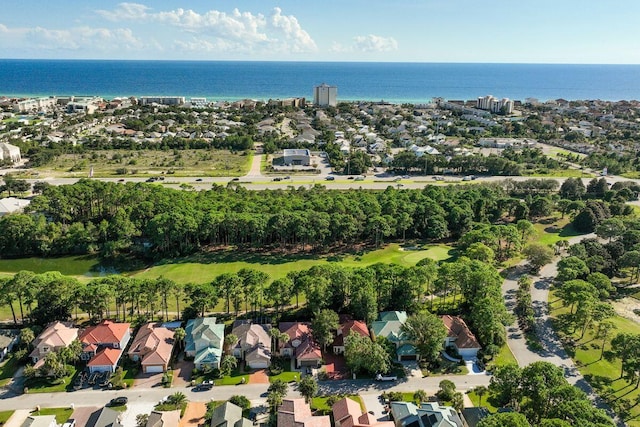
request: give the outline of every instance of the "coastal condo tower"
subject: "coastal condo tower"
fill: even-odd
[[[314,87],[314,104],[318,106],[337,106],[337,86],[330,86],[323,82],[321,85]]]

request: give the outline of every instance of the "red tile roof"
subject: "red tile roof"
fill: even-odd
[[[344,346],[344,340],[349,333],[353,332],[366,337],[370,337],[369,329],[365,323],[361,321],[348,320],[340,325],[333,343],[333,346]]]
[[[441,318],[448,331],[448,337],[456,338],[455,343],[456,347],[461,348],[482,348],[475,336],[470,330],[462,318],[457,316],[443,315]]]
[[[87,364],[87,366],[115,366],[117,363],[120,357],[122,349],[105,348],[96,354]]]
[[[120,343],[123,338],[130,329],[130,323],[115,323],[109,320],[103,320],[100,324],[88,328],[80,335],[79,340],[84,344],[97,344],[116,343]]]

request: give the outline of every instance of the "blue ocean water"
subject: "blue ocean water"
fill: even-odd
[[[3,58],[0,62],[0,96],[98,95],[109,99],[120,96],[162,95],[207,97],[212,100],[234,100],[248,98],[263,100],[292,97],[312,98],[314,86],[325,83],[338,86],[338,100],[365,100],[420,103],[439,96],[448,99],[471,99],[489,94],[519,100],[531,97],[543,100],[562,98],[570,100],[602,99],[614,101],[640,99],[640,65],[492,64],[432,63],[279,62],[203,61],[8,60]]]

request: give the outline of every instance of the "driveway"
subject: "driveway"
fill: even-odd
[[[100,407],[95,406],[91,406],[87,407],[76,407],[70,418],[76,419],[76,426],[85,426],[89,420],[91,414],[100,409]]]
[[[260,369],[251,373],[249,376],[249,383],[252,384],[269,384],[269,378],[267,374],[265,369]]]
[[[179,360],[174,366],[173,387],[185,387],[191,384],[191,375],[194,368],[194,365],[192,361]]]
[[[379,398],[379,394],[362,394],[360,396],[364,404],[366,412],[372,411],[376,420],[381,421],[385,421],[389,420],[388,414],[384,412],[385,410],[384,406]]]
[[[137,425],[136,417],[140,414],[149,414],[153,411],[154,407],[157,402],[147,402],[133,401],[130,399],[125,412],[123,413],[121,421],[124,427],[136,427]]]
[[[202,402],[189,402],[187,406],[184,414],[180,421],[179,427],[196,427],[204,423],[204,416],[206,412],[206,404]]]
[[[21,427],[26,419],[31,414],[31,410],[16,410],[4,425],[3,427]]]
[[[135,377],[133,387],[144,388],[161,387],[162,385],[161,380],[162,382],[163,373],[148,373],[146,374],[141,372]]]

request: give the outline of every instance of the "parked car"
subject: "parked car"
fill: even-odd
[[[273,178],[273,181],[280,181],[283,179],[280,177],[277,177]]]
[[[384,376],[381,374],[377,374],[375,379],[377,380],[375,381],[397,381],[397,376],[390,376],[386,375]]]
[[[63,425],[62,423],[62,427],[76,427],[76,423],[75,419],[71,418],[70,417]]]
[[[196,182],[200,182],[204,180],[202,178],[198,178],[197,177]]]
[[[327,176],[325,179],[325,180],[330,181],[334,181],[335,179],[335,177],[333,176]]]
[[[212,386],[213,388],[214,382],[211,380],[206,380],[199,384],[194,388],[194,391],[204,391],[211,390]]]
[[[128,403],[128,398],[124,396],[120,396],[122,397],[117,397],[113,399],[112,398],[108,405],[109,406],[120,406],[124,405]]]

